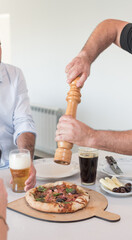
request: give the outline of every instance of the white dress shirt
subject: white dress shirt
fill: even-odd
[[[34,123],[31,114],[28,92],[25,80],[21,70],[19,68],[12,66],[8,64],[1,63],[0,66],[0,145],[2,145],[2,160],[7,161],[8,161],[9,157],[9,151],[13,149],[17,148],[16,143],[17,138],[21,133],[26,132],[31,132],[35,134],[36,134]]]

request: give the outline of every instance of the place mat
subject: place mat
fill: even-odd
[[[108,206],[108,202],[104,195],[101,194],[97,192],[87,188],[84,189],[89,193],[90,197],[90,200],[88,204],[85,208],[73,213],[64,213],[60,214],[56,213],[47,213],[36,210],[30,207],[26,201],[25,198],[21,198],[12,202],[8,203],[7,209],[8,208],[9,209],[25,215],[29,217],[34,218],[40,220],[48,221],[53,222],[59,222],[64,223],[80,221],[88,219],[93,217],[97,217],[111,222],[115,222],[120,220],[120,216],[116,214],[105,211],[104,211],[107,207]]]

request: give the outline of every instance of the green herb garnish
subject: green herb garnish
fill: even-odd
[[[63,194],[61,193],[57,193],[53,194],[53,196],[58,196]]]
[[[44,186],[40,186],[36,189],[40,192],[42,192],[46,191],[46,188],[42,187]]]
[[[66,192],[69,193],[71,193],[75,190],[72,188],[66,188]]]
[[[38,199],[34,199],[37,201],[44,202],[44,198],[36,198]]]

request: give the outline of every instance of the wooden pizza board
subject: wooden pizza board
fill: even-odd
[[[104,195],[101,194],[97,192],[87,188],[84,189],[89,193],[90,197],[90,200],[88,204],[85,208],[73,213],[69,213],[63,214],[65,213],[60,214],[56,213],[49,213],[41,212],[30,207],[26,201],[24,197],[9,203],[8,204],[8,209],[12,210],[25,215],[36,219],[54,222],[73,222],[85,220],[90,218],[95,217],[112,222],[115,222],[120,220],[120,216],[116,214],[105,211],[108,205],[108,202]]]

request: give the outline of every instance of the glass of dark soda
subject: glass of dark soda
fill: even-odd
[[[79,147],[79,159],[80,171],[81,183],[84,185],[93,185],[95,183],[96,179],[97,168],[98,160],[98,150],[93,148],[83,147]]]

